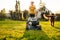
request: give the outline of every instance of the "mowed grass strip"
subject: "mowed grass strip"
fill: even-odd
[[[46,21],[40,21],[40,23],[42,30],[26,30],[25,34],[24,35],[21,39],[22,40],[60,40],[60,28],[59,30],[60,26],[60,21],[56,21],[55,24],[55,26],[53,28],[50,24],[50,22]],[[57,27],[57,28],[56,29],[56,27]]]

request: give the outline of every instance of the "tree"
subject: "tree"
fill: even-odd
[[[28,11],[26,9],[25,11],[24,9],[23,14],[24,19],[27,19],[28,15]]]

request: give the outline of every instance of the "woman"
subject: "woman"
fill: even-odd
[[[35,7],[34,2],[31,2],[31,4],[29,8],[29,15],[30,17],[35,16]]]

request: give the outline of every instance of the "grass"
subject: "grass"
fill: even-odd
[[[8,38],[12,38],[16,40],[15,38],[17,38],[22,37],[25,31],[25,25],[24,27],[25,23],[26,22],[18,21],[0,21],[0,39],[4,40],[2,39],[6,37],[7,39],[8,40]]]
[[[55,26],[53,27],[49,25],[51,24],[47,21],[40,21],[40,25],[42,26],[42,30],[26,30],[26,22],[24,21],[15,21],[11,20],[8,20],[4,21],[0,21],[0,40],[6,40],[4,39],[9,40],[60,40],[60,21],[56,21],[55,24]]]

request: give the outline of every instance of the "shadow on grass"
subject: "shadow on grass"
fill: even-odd
[[[25,33],[22,38],[19,39],[22,40],[52,40],[45,34],[46,33],[40,30],[26,30]]]
[[[58,26],[53,26],[55,27],[53,28],[60,29],[60,27]]]

